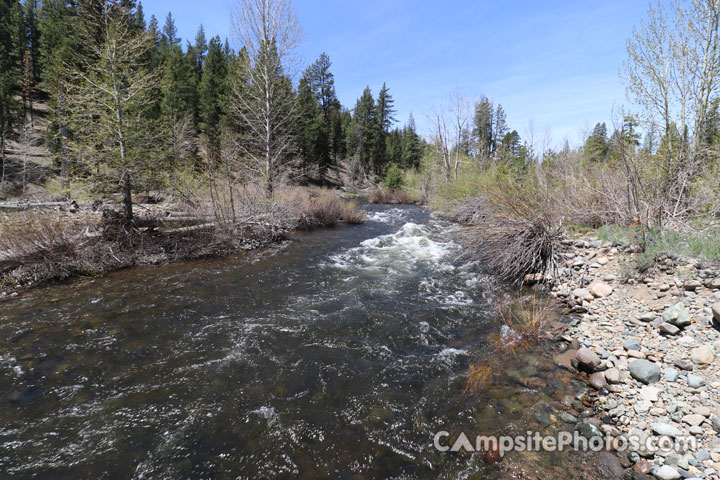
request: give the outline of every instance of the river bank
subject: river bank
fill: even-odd
[[[670,450],[654,452],[642,447],[617,454],[634,479],[720,478],[720,406],[718,392],[720,388],[719,354],[720,350],[720,272],[717,267],[699,262],[666,257],[660,258],[655,270],[625,278],[638,247],[614,244],[586,237],[572,243],[571,251],[565,254],[564,278],[549,293],[566,305],[578,318],[563,335],[569,350],[554,357],[557,364],[572,371],[579,371],[597,391],[591,406],[596,414],[578,425],[588,435],[620,440],[633,438],[656,441],[664,437],[677,440],[684,438],[691,444],[685,453]]]
[[[269,246],[286,238],[295,231],[334,226],[340,223],[354,224],[364,222],[364,213],[354,201],[345,199],[341,191],[294,187],[283,189],[273,201],[266,201],[264,192],[244,191],[234,199],[213,200],[211,204],[176,202],[135,204],[136,216],[131,226],[125,225],[117,204],[97,202],[81,206],[73,202],[58,202],[45,211],[20,204],[10,212],[0,213],[0,301],[15,296],[19,291],[47,283],[78,277],[92,277],[127,268],[174,263],[185,261],[225,256]]]

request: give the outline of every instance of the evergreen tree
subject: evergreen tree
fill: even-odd
[[[586,160],[591,161],[598,162],[606,160],[609,150],[606,124],[604,123],[597,123],[593,130],[593,131],[586,141],[584,151],[584,156]]]
[[[318,165],[320,174],[324,173],[334,158],[337,159],[342,149],[343,136],[340,115],[340,103],[336,96],[334,85],[334,77],[330,70],[331,63],[329,57],[323,53],[318,59],[306,69],[301,80],[298,92],[298,101],[301,123],[301,149],[306,166],[313,164]]]
[[[386,167],[387,161],[387,150],[386,141],[389,130],[395,120],[394,115],[395,111],[393,107],[394,101],[385,82],[378,95],[378,99],[375,106],[376,111],[375,116],[377,123],[377,128],[375,129],[376,137],[374,142],[373,157],[373,169],[377,175],[382,175]]]
[[[169,12],[166,18],[164,26],[162,30],[162,37],[164,45],[172,47],[173,46],[179,46],[181,43],[181,38],[177,37],[177,29],[175,25],[173,17],[171,12]]]
[[[299,132],[298,137],[299,144],[305,170],[310,173],[316,165],[320,174],[324,173],[330,159],[330,150],[329,137],[321,104],[315,96],[307,70],[305,74],[300,80],[298,90],[298,99],[297,103]]]
[[[226,113],[225,105],[227,100],[225,95],[227,87],[228,61],[224,54],[219,35],[210,39],[207,51],[207,55],[203,64],[201,79],[198,88],[198,106],[199,130],[207,140],[209,145],[208,154],[211,160],[218,161],[220,132],[221,124]]]
[[[38,26],[38,9],[37,0],[25,0],[24,9],[25,39],[25,48],[30,54],[30,58],[32,71],[33,81],[37,83],[40,79],[40,63],[39,59],[40,55],[39,51],[40,45],[40,34]]]
[[[20,92],[21,83],[20,74],[20,47],[21,39],[20,34],[22,27],[22,11],[20,3],[16,0],[0,0],[0,188],[4,186],[6,165],[6,142],[19,118],[20,106],[15,98]]]
[[[375,102],[369,86],[364,89],[362,96],[358,100],[355,107],[351,126],[348,130],[348,146],[352,153],[358,155],[365,170],[368,171],[372,165],[372,154],[374,150],[377,136],[378,124],[376,120],[376,113]]]
[[[72,130],[83,134],[73,136],[72,143],[75,155],[86,162],[92,162],[97,173],[112,180],[112,184],[121,185],[124,207],[124,218],[127,223],[133,223],[132,188],[143,180],[153,167],[148,161],[159,146],[145,115],[150,94],[158,75],[146,66],[147,50],[152,48],[152,40],[145,32],[136,28],[131,2],[122,1],[99,4],[92,2],[80,5],[77,28],[78,44],[84,46],[74,52],[72,63],[65,63],[61,75],[67,79],[69,117]]]
[[[494,143],[495,135],[494,129],[495,121],[495,111],[492,103],[487,97],[483,95],[475,106],[473,134],[476,143],[475,154],[483,158],[489,158],[494,151],[495,147]]]
[[[143,8],[142,3],[139,1],[135,13],[135,25],[137,29],[143,31],[147,29]]]
[[[402,144],[402,154],[401,165],[406,168],[419,168],[423,152],[422,140],[417,133],[414,118],[411,113],[409,119],[403,133]]]
[[[498,105],[495,115],[493,137],[493,153],[497,150],[508,132],[508,128],[506,122],[506,115],[501,105]]]

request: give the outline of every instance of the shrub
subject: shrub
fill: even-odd
[[[462,218],[472,226],[462,234],[466,248],[466,256],[479,261],[488,271],[509,282],[519,284],[530,274],[555,275],[561,260],[561,254],[564,248],[563,241],[565,237],[562,227],[562,223],[544,201],[540,193],[531,186],[518,184],[507,178],[486,183],[481,194],[463,201],[453,212],[454,219]]]
[[[404,185],[404,179],[403,174],[398,165],[393,163],[388,170],[386,174],[385,183],[386,188],[392,191],[402,188]]]

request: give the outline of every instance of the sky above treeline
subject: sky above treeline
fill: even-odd
[[[530,122],[534,121],[536,148],[549,127],[552,147],[560,147],[567,138],[571,145],[580,144],[581,133],[589,133],[595,123],[605,121],[611,129],[613,111],[628,103],[619,71],[626,56],[626,39],[646,15],[648,3],[642,0],[543,0],[451,0],[442,2],[419,0],[295,0],[294,4],[304,35],[299,52],[306,65],[312,62],[324,51],[332,60],[338,98],[351,109],[367,84],[375,95],[385,81],[395,99],[398,123],[404,124],[412,111],[421,134],[430,134],[431,123],[426,115],[452,92],[459,89],[468,97],[486,96],[503,107],[507,114],[508,124],[526,138]],[[232,0],[205,0],[201,2],[176,2],[169,0],[142,0],[147,19],[154,13],[161,27],[168,12],[172,11],[183,44],[194,40],[198,25],[203,24],[208,38],[215,35],[229,38],[233,47],[238,48],[230,35]]]

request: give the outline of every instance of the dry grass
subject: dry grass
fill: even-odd
[[[489,365],[483,364],[473,364],[469,366],[468,375],[464,389],[464,393],[469,394],[476,394],[486,390],[492,385],[493,372],[494,368]]]
[[[378,187],[369,194],[369,202],[376,204],[415,204],[420,202],[403,189],[390,190]]]
[[[5,218],[0,225],[0,270],[27,263],[42,261],[52,261],[62,258],[75,255],[81,229],[78,225],[54,213],[23,212]]]
[[[494,348],[503,353],[515,354],[529,349],[541,341],[556,337],[562,330],[562,325],[555,321],[556,313],[554,306],[548,299],[533,298],[529,301],[523,300],[514,302],[506,307],[498,309],[503,323],[501,331],[490,338],[490,342]]]

